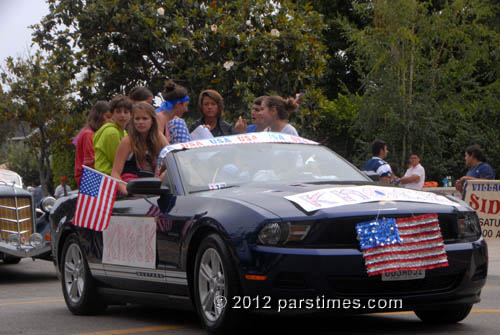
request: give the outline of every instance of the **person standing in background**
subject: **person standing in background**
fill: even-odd
[[[463,188],[464,184],[467,180],[482,179],[487,179],[491,180],[495,179],[495,173],[492,167],[486,162],[486,158],[481,149],[478,145],[472,145],[467,147],[465,153],[465,161],[466,165],[470,167],[470,169],[465,176],[462,177],[457,181],[455,186],[458,191],[463,192]]]
[[[422,189],[425,181],[425,170],[420,163],[420,159],[418,155],[413,153],[409,158],[409,166],[405,174],[398,182],[408,188],[417,189]]]
[[[56,199],[58,199],[63,196],[67,196],[71,191],[71,187],[70,186],[66,184],[67,180],[67,177],[63,176],[60,178],[60,182],[62,182],[56,187],[54,195]]]
[[[366,162],[362,168],[363,171],[372,171],[376,173],[380,176],[380,180],[384,183],[390,184],[392,176],[392,170],[390,166],[384,159],[386,158],[389,151],[388,150],[386,142],[376,139],[372,144],[372,151],[373,157]]]

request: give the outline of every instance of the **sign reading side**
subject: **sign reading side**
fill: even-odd
[[[500,180],[471,180],[466,182],[464,201],[476,211],[479,217],[483,238],[490,240],[500,241]]]
[[[156,260],[156,224],[153,218],[149,217],[118,217],[112,216],[108,228],[103,231],[103,264],[112,264],[154,269]]]

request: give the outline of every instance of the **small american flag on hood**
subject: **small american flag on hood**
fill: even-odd
[[[382,218],[356,224],[356,231],[367,270],[369,276],[402,270],[412,270],[429,269],[448,266],[447,258],[441,233],[437,214],[427,214],[403,218]]]

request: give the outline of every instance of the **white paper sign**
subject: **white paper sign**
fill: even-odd
[[[103,231],[103,264],[107,264],[124,265],[145,268],[154,269],[156,264],[156,224],[153,217],[120,217],[112,216],[107,229]]]
[[[208,128],[203,126],[204,125],[200,125],[192,131],[190,135],[192,140],[200,140],[212,138],[214,137]]]
[[[432,193],[402,188],[369,186],[355,186],[353,187],[347,187],[329,188],[298,194],[291,196],[286,196],[285,198],[297,204],[308,212],[314,211],[320,209],[362,203],[382,201],[395,201],[418,202],[439,204],[459,207],[461,205],[450,200],[443,196]]]

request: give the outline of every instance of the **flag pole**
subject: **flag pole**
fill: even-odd
[[[96,173],[101,175],[112,179],[119,183],[124,184],[122,185],[127,185],[127,182],[125,182],[121,180],[110,176],[94,169],[84,165],[81,166],[84,168],[90,170]]]

